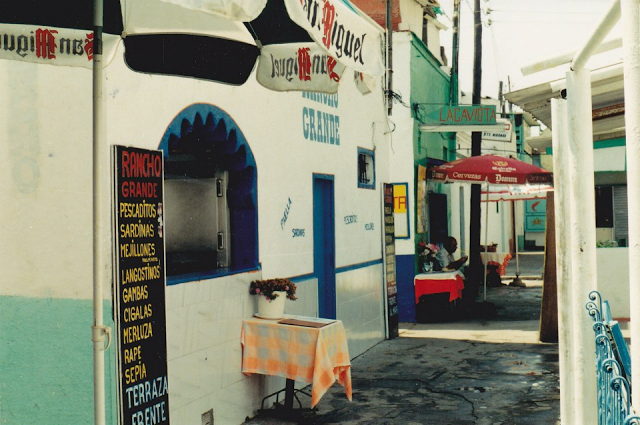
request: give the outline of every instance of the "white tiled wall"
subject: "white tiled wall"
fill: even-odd
[[[357,269],[337,274],[336,278],[337,308],[337,318],[343,321],[348,337],[350,357],[354,358],[385,338],[385,326],[382,281],[383,283],[383,268],[382,263],[368,267]]]
[[[284,378],[255,375],[247,377],[241,373],[241,350],[240,337],[242,320],[251,317],[257,310],[257,297],[249,295],[250,281],[261,278],[261,273],[255,272],[209,280],[189,282],[167,287],[166,295],[167,317],[167,346],[169,375],[171,422],[181,424],[201,424],[201,415],[213,408],[215,423],[228,424],[240,424],[249,416],[255,415],[263,397],[284,388]],[[286,301],[285,313],[313,316],[317,316],[317,281],[313,279],[298,284],[297,301]]]
[[[213,408],[215,424],[240,424],[249,416],[255,415],[263,397],[284,388],[285,378],[258,375],[246,376],[241,373],[241,348],[240,339],[242,320],[251,317],[257,310],[257,298],[248,294],[250,281],[261,278],[261,273],[256,272],[208,280],[183,283],[167,287],[166,297],[167,313],[167,346],[169,375],[171,422],[179,424],[199,424],[203,413]],[[338,309],[338,318],[344,322],[348,337],[350,353],[352,358],[363,352],[384,338],[384,324],[382,308],[382,265],[375,266],[337,274]],[[298,301],[286,301],[285,313],[317,317],[317,279],[311,279],[297,284]]]

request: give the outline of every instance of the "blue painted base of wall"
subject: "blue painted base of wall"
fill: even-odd
[[[0,297],[0,417],[0,425],[47,424],[51,425],[88,424],[94,423],[93,398],[93,344],[91,340],[91,326],[93,322],[92,300],[81,300],[11,297]],[[113,346],[105,355],[106,405],[106,423],[116,424],[115,391],[114,351]],[[105,316],[110,316],[112,310],[110,302],[104,304]],[[105,319],[105,324],[113,326],[109,319]]]
[[[399,322],[416,322],[415,299],[414,285],[415,267],[415,257],[411,255],[396,256],[396,279],[398,294]]]

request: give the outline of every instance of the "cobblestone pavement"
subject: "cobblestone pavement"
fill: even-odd
[[[402,324],[400,337],[380,343],[352,361],[353,401],[347,401],[342,386],[334,385],[320,402],[314,415],[297,422],[316,424],[376,424],[495,425],[557,424],[559,416],[558,350],[556,344],[539,343],[539,314],[542,295],[541,281],[526,281],[527,288],[507,286],[488,288],[487,301],[495,305],[496,315],[489,319],[471,318],[449,323],[419,324],[410,323]],[[257,417],[248,421],[247,425],[265,425],[287,423],[276,419]],[[306,396],[300,396],[303,403],[308,403]]]

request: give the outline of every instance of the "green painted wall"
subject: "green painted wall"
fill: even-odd
[[[13,297],[0,297],[0,362],[3,374],[0,378],[0,425],[21,425],[34,424],[61,425],[90,424],[94,423],[93,402],[93,344],[91,340],[91,327],[93,320],[92,300]],[[117,424],[115,401],[115,351],[112,346],[105,356],[106,407],[106,424]],[[109,301],[104,306],[106,325],[113,327],[111,305]]]
[[[420,39],[413,35],[411,57],[411,105],[424,104],[426,108],[422,112],[438,108],[443,105],[448,105],[450,101],[450,76],[440,69],[440,64]],[[414,180],[416,191],[414,195],[414,211],[416,235],[416,242],[422,239],[428,239],[426,233],[417,233],[418,183],[418,165],[427,166],[427,158],[448,162],[455,159],[456,153],[455,133],[424,133],[420,131],[420,116],[416,116],[416,109],[414,109],[413,149],[414,153]],[[415,271],[418,272],[419,262],[416,255],[414,263]]]
[[[413,34],[411,58],[411,104],[433,104],[435,108],[449,103],[450,77],[440,69],[440,64],[427,49],[420,39]],[[455,160],[455,141],[452,133],[421,133],[419,127],[421,123],[417,118],[414,122],[414,155],[416,169],[418,164],[426,165],[426,157],[446,161]]]

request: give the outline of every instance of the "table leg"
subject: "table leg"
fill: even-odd
[[[286,381],[285,393],[285,397],[284,408],[288,410],[292,410],[293,409],[294,387],[295,381],[291,379],[287,378]]]
[[[301,390],[295,390],[295,380],[286,378],[285,388],[264,398],[262,402],[262,408],[258,410],[259,414],[264,416],[287,420],[300,421],[305,420],[305,416],[310,416],[306,419],[313,417],[308,415],[315,414],[316,409],[307,408],[303,408],[296,394],[298,391],[311,398],[311,395]],[[273,407],[265,409],[265,404],[266,400],[274,396],[278,397],[283,391],[285,394],[284,403],[276,402]],[[294,407],[294,398],[298,401],[299,407]]]

